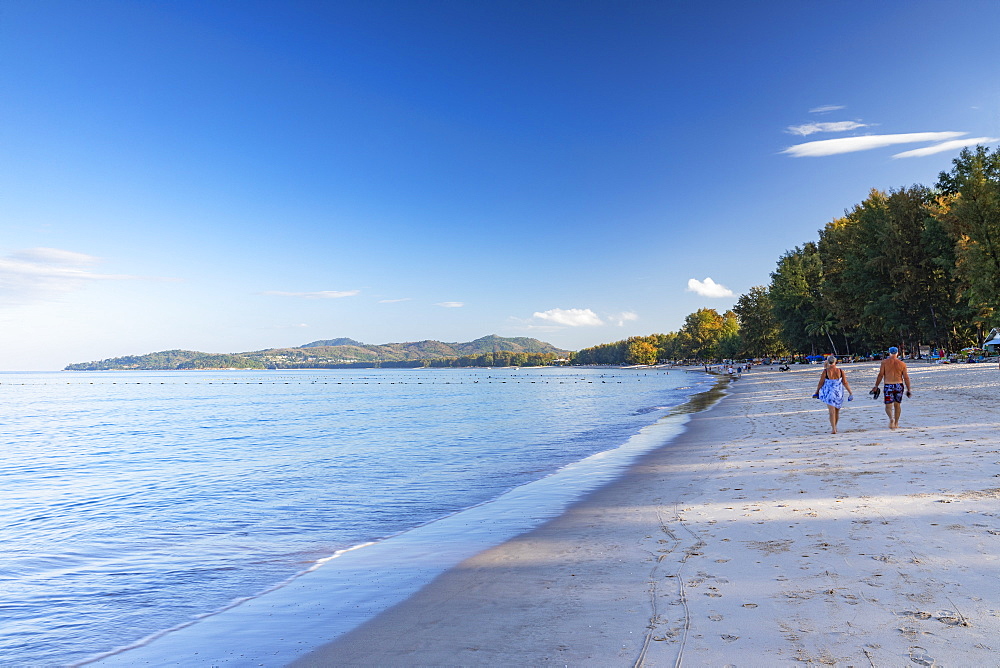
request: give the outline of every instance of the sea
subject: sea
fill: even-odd
[[[557,368],[241,371],[0,372],[0,666],[141,665],[281,665],[354,627],[416,591],[442,571],[477,552],[538,526],[587,492],[615,478],[640,454],[664,445],[682,431],[689,414],[677,409],[716,384],[712,376],[675,369]]]

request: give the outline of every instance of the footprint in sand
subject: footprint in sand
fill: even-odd
[[[923,666],[931,666],[934,664],[934,660],[928,655],[926,649],[918,646],[914,646],[909,648],[909,656],[912,663]]]
[[[949,610],[942,610],[937,612],[935,618],[942,623],[953,626],[969,626],[968,622],[961,615]]]

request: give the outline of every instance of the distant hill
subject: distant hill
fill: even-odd
[[[448,343],[432,340],[374,345],[366,344],[347,338],[314,341],[299,347],[270,349],[230,354],[213,354],[194,351],[178,350],[156,352],[145,355],[120,357],[84,363],[69,364],[65,370],[159,370],[237,368],[243,369],[322,368],[333,368],[345,366],[417,366],[424,361],[485,356],[483,364],[492,365],[491,353],[523,354],[516,359],[531,359],[524,364],[566,355],[568,352],[536,339],[523,337],[509,338],[491,335],[466,343]],[[498,357],[506,362],[514,358],[510,354]]]
[[[303,348],[316,347],[341,346],[345,345],[356,346],[364,346],[365,344],[349,338],[340,338],[336,339],[315,341],[299,347]]]
[[[125,370],[129,369],[142,370],[153,370],[176,369],[180,365],[200,357],[206,356],[206,353],[184,350],[169,350],[142,355],[136,355],[111,358],[96,362],[73,364],[68,365],[64,370]]]

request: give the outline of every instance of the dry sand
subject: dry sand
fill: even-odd
[[[408,600],[293,664],[304,666],[376,665],[380,666],[513,665],[627,666],[822,665],[859,666],[1000,665],[1000,442],[1000,372],[995,365],[910,365],[914,397],[904,401],[900,430],[890,432],[882,403],[867,397],[878,368],[870,363],[844,366],[857,398],[842,411],[839,435],[830,435],[826,407],[812,398],[820,367],[800,367],[787,374],[759,368],[731,386],[731,394],[710,410],[696,415],[681,439],[640,460],[625,477],[596,492],[558,518],[529,533],[480,554],[443,575]]]

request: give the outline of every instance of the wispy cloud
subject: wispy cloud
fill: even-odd
[[[315,299],[334,299],[355,296],[359,294],[361,290],[334,291],[330,290],[324,291],[296,292],[271,290],[262,292],[261,295]]]
[[[687,291],[694,292],[701,296],[711,298],[721,298],[734,296],[733,291],[726,287],[717,283],[708,276],[703,282],[693,278],[688,281]]]
[[[781,152],[796,157],[817,157],[875,149],[898,144],[928,142],[940,142],[953,139],[968,133],[963,132],[923,132],[914,133],[875,135],[869,135],[854,137],[847,137],[809,142],[789,147]]]
[[[842,109],[846,109],[847,107],[841,104],[827,104],[820,107],[814,107],[808,111],[811,114],[827,114],[833,111],[839,111]]]
[[[825,105],[810,109],[808,113],[827,113],[844,109],[846,105]]]
[[[978,138],[960,139],[942,142],[934,145],[902,152],[891,156],[894,158],[902,158],[921,157],[981,144],[985,145],[1000,141],[1000,138],[984,137],[976,137]]]
[[[379,303],[396,303],[410,301],[412,298],[399,298],[397,299],[382,299],[377,302]]]
[[[546,333],[557,332],[565,329],[565,326],[559,325],[545,325],[533,324],[529,319],[515,318],[511,318],[517,331],[523,331],[544,332]]]
[[[441,302],[434,304],[437,306],[447,308],[460,308],[465,306],[465,302],[453,301],[447,301],[445,302]]]
[[[533,313],[533,317],[559,325],[571,327],[588,326],[597,326],[605,324],[602,320],[595,312],[590,309],[565,309],[556,308],[545,311]]]
[[[622,327],[626,322],[638,320],[639,316],[633,312],[624,312],[612,317],[612,321],[613,319],[617,325],[617,326]]]
[[[840,121],[838,122],[811,123],[795,126],[788,126],[787,131],[788,133],[804,136],[820,132],[843,132],[866,127],[870,125],[854,121]]]
[[[99,281],[133,280],[142,278],[137,276],[95,273],[90,267],[101,262],[99,258],[72,251],[41,247],[18,251],[0,259],[0,302],[11,304],[24,304],[54,298],[77,289],[88,283]]]

